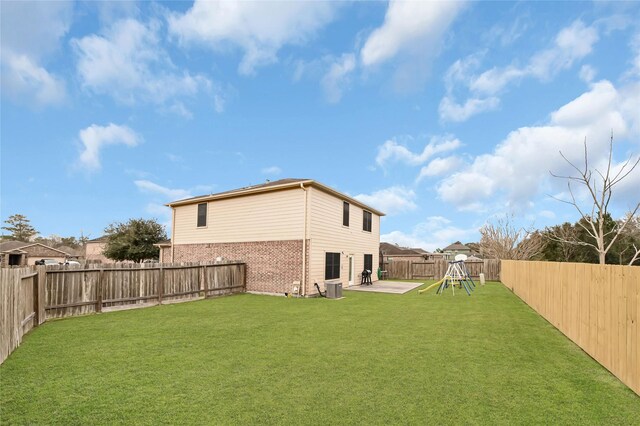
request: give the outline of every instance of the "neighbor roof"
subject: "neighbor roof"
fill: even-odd
[[[385,242],[380,242],[380,249],[383,255],[399,256],[400,255],[409,256],[413,255],[417,256],[421,256],[429,253],[421,252],[423,249],[417,249],[401,247],[394,244],[389,243]]]
[[[9,241],[0,243],[0,252],[20,251],[24,248],[29,247],[36,245],[39,245],[66,255],[71,255],[68,252],[48,246],[44,244],[40,243],[27,242],[15,241]]]
[[[444,248],[443,251],[450,250],[471,250],[469,247],[463,244],[459,241],[456,241],[456,242]]]
[[[92,239],[87,241],[88,243],[103,242],[107,240],[107,236],[105,235],[102,236],[94,239]]]
[[[30,245],[33,243],[29,243],[20,241],[8,241],[0,243],[0,252],[6,252],[16,250],[28,245]]]
[[[311,179],[301,179],[288,178],[270,182],[240,188],[223,192],[195,197],[179,200],[166,204],[168,207],[173,207],[220,199],[231,198],[249,195],[298,187],[303,184],[308,187],[312,186],[330,194],[340,197],[353,204],[359,206],[380,216],[384,216],[384,213],[316,181]]]

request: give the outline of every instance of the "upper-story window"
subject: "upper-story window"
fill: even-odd
[[[343,201],[343,226],[349,226],[349,203],[345,201],[344,203]]]
[[[206,227],[207,225],[207,203],[202,203],[197,205],[197,227]]]
[[[363,211],[363,230],[369,232],[371,232],[372,228],[372,213],[367,211]]]

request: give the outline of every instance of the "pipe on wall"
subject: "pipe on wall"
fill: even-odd
[[[304,219],[303,228],[303,237],[302,241],[303,245],[302,250],[302,264],[301,295],[304,297],[306,294],[306,251],[307,229],[307,199],[308,193],[307,188],[304,187],[304,183],[300,183],[300,187],[304,192],[304,208],[303,221]]]

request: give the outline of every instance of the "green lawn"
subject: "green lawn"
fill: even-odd
[[[266,296],[246,295],[52,321],[34,330],[0,368],[0,424],[110,424],[114,423],[233,424],[258,423],[287,424],[463,424],[640,424],[640,398],[502,286],[492,282],[469,297],[461,293],[435,296],[434,291],[418,296],[416,290],[401,296],[344,291],[346,298],[338,301],[322,299],[300,300]]]

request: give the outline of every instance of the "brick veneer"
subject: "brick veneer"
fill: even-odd
[[[224,243],[180,244],[174,245],[174,262],[212,261],[221,256],[228,260],[237,260],[247,263],[247,291],[253,291],[269,293],[279,293],[292,292],[293,281],[302,281],[302,240],[286,240],[284,241],[267,241]],[[163,261],[170,262],[170,248],[165,259],[163,255]],[[307,240],[307,249],[310,244]],[[307,250],[307,265],[308,263],[308,252]]]

